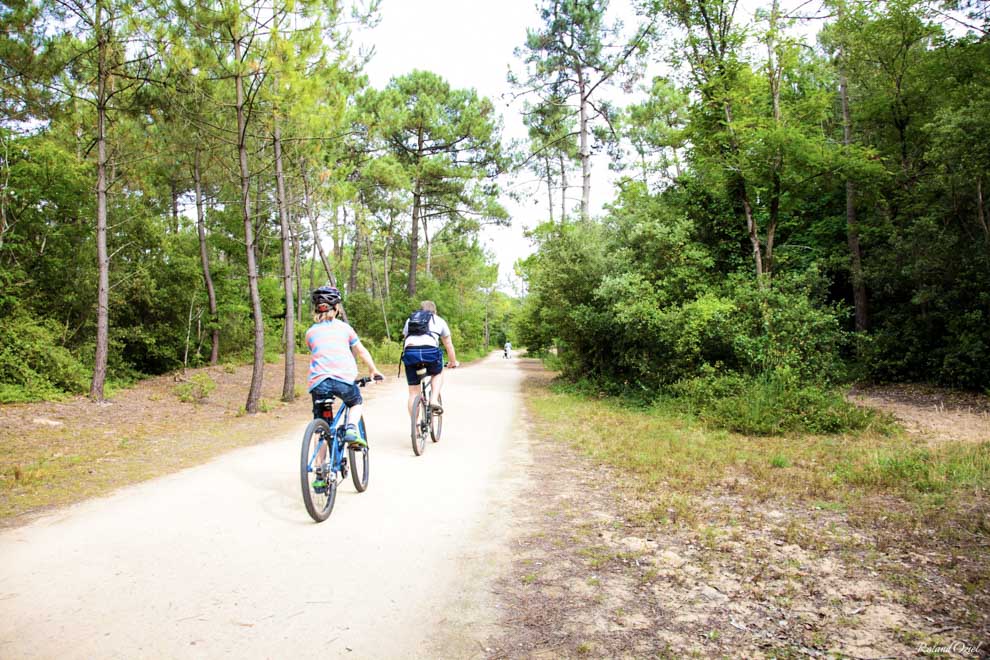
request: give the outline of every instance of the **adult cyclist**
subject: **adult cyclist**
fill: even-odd
[[[345,322],[337,318],[340,313],[341,293],[334,287],[324,286],[312,291],[312,300],[314,311],[314,324],[306,331],[306,342],[311,352],[311,358],[308,376],[308,389],[312,397],[314,418],[321,414],[315,402],[335,395],[350,409],[349,422],[344,431],[345,442],[359,446],[367,446],[365,441],[357,431],[356,425],[363,415],[363,401],[359,387],[353,383],[359,376],[355,357],[360,357],[376,381],[385,378],[375,365],[372,356],[362,344],[353,328]]]
[[[404,338],[402,361],[405,366],[409,395],[407,405],[410,416],[415,398],[419,392],[421,377],[416,372],[418,368],[425,367],[428,375],[432,376],[431,400],[430,405],[435,414],[443,414],[442,406],[438,403],[443,383],[443,354],[440,348],[441,341],[449,357],[448,366],[452,368],[459,366],[449,327],[444,319],[438,315],[435,303],[426,299],[421,304],[420,309],[412,313],[402,329]]]

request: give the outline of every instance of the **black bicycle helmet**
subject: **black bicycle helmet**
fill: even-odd
[[[327,312],[342,301],[341,293],[337,288],[329,286],[325,286],[315,289],[312,293],[312,302],[315,311],[319,313]]]

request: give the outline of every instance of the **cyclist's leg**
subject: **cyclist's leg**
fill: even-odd
[[[407,410],[410,415],[412,415],[412,409],[415,398],[420,393],[420,389],[419,385],[408,385],[408,391]]]
[[[412,415],[413,405],[415,398],[420,392],[420,387],[421,377],[415,373],[420,366],[419,359],[421,349],[413,347],[406,350],[403,359],[408,388],[407,410],[410,416]]]
[[[345,429],[345,434],[347,429],[351,429],[350,436],[356,437],[357,433],[357,426],[363,415],[363,399],[358,386],[352,383],[348,383],[334,380],[333,383],[334,392],[344,405],[348,407],[348,420]]]
[[[428,374],[432,376],[432,385],[430,397],[430,402],[431,406],[437,406],[444,380],[443,359],[443,354],[438,347],[431,354],[432,360],[426,365]]]
[[[323,418],[321,409],[316,405],[316,401],[329,398],[334,395],[332,380],[328,378],[317,384],[310,392],[313,402],[313,418]],[[326,460],[329,438],[327,438],[328,442],[321,443],[316,460],[316,464],[320,465]],[[332,419],[326,419],[327,425],[332,425]]]
[[[442,389],[444,372],[441,371],[434,376],[433,376],[431,393],[430,398],[431,407],[437,405]]]

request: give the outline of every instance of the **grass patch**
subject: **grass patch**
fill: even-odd
[[[189,381],[178,384],[173,390],[180,401],[188,403],[198,403],[207,399],[210,393],[216,389],[217,385],[215,381],[205,372],[194,374]]]
[[[873,430],[882,434],[891,434],[896,430],[892,418],[867,408],[859,407],[847,401],[840,390],[825,387],[798,383],[786,373],[772,372],[755,378],[736,375],[709,376],[682,381],[671,387],[668,395],[674,404],[682,407],[710,425],[749,435],[776,435],[791,433],[831,434],[855,431]]]
[[[578,394],[571,387],[547,386],[531,382],[527,385],[530,407],[541,427],[552,437],[565,440],[599,462],[638,476],[646,489],[663,494],[647,515],[660,523],[690,519],[690,498],[719,483],[742,483],[767,497],[784,493],[812,499],[818,505],[841,502],[856,494],[894,494],[910,498],[920,493],[943,496],[928,503],[945,503],[945,495],[990,487],[990,444],[947,443],[936,448],[922,447],[887,423],[837,435],[798,433],[774,436],[744,435],[713,427],[666,398],[649,407],[630,406],[627,400]]]
[[[770,462],[771,466],[775,468],[785,468],[790,467],[791,463],[788,457],[783,455],[778,454],[771,457]]]
[[[869,453],[858,462],[838,465],[836,471],[837,477],[846,482],[874,489],[890,488],[914,490],[921,493],[950,493],[956,489],[985,487],[990,481],[990,443],[985,442],[980,444],[948,444],[937,447],[881,447]]]

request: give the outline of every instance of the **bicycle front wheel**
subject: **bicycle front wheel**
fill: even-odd
[[[300,462],[300,475],[303,500],[307,511],[314,521],[322,522],[329,517],[333,509],[337,488],[336,476],[331,472],[332,450],[329,444],[332,436],[328,425],[323,419],[314,419],[306,428],[302,442]]]
[[[427,409],[427,402],[421,395],[417,395],[413,404],[411,418],[411,437],[412,447],[416,456],[420,456],[425,451],[426,441],[426,437],[428,433],[429,419],[429,412]]]
[[[431,438],[434,443],[439,442],[442,433],[443,415],[431,415],[430,420],[430,432]],[[438,404],[442,407],[442,395],[438,395]]]
[[[369,447],[357,448],[349,445],[348,450],[348,460],[350,467],[352,480],[355,487],[358,492],[364,492],[367,488],[369,480],[370,468]],[[359,420],[358,428],[359,432],[367,444],[369,440],[364,419]]]

